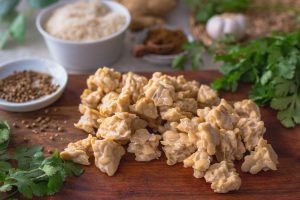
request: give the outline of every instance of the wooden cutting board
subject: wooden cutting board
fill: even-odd
[[[122,159],[117,172],[114,177],[109,177],[105,174],[100,172],[94,165],[85,168],[85,173],[79,178],[73,177],[69,178],[65,184],[63,190],[54,196],[45,198],[46,199],[70,199],[75,200],[80,199],[84,200],[97,199],[190,199],[221,200],[225,199],[236,200],[242,200],[246,199],[253,200],[267,199],[278,200],[288,199],[295,200],[300,199],[300,126],[293,129],[287,129],[282,126],[276,118],[276,112],[268,108],[262,108],[261,113],[267,129],[265,136],[278,154],[280,163],[278,171],[259,172],[256,176],[240,172],[241,161],[236,163],[236,167],[240,174],[242,181],[242,185],[239,191],[226,194],[216,194],[210,188],[210,184],[206,183],[204,179],[197,179],[193,177],[193,170],[190,168],[184,168],[182,163],[171,166],[167,166],[164,155],[158,160],[145,163],[141,162],[135,162],[133,154],[127,154]],[[73,124],[79,119],[78,105],[80,102],[80,95],[86,86],[86,81],[87,75],[71,75],[69,78],[69,83],[61,99],[51,106],[48,116],[62,124],[65,130],[53,141],[48,138],[57,134],[49,132],[46,137],[43,133],[35,134],[22,126],[21,128],[13,128],[12,133],[11,148],[21,145],[26,145],[22,138],[26,137],[30,138],[29,145],[38,144],[45,146],[45,153],[49,149],[57,148],[61,150],[70,142],[85,138],[86,134],[80,130],[74,128]],[[35,119],[39,116],[45,116],[44,110],[28,113],[13,113],[0,111],[0,119],[6,119],[11,123],[16,122],[21,125],[21,120],[26,120],[30,121]],[[208,71],[206,72],[189,72],[181,73],[191,80],[196,80],[202,83],[209,83],[220,75],[216,72]],[[240,100],[247,97],[246,94],[250,86],[242,85],[237,93],[225,93],[221,92],[220,96],[230,100]],[[145,73],[142,75],[150,76],[150,74]],[[173,75],[180,75],[177,73],[170,73]],[[53,111],[54,107],[58,111]],[[66,120],[66,124],[62,123]]]

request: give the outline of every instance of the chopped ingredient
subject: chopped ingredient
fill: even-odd
[[[89,91],[85,90],[82,95],[79,110],[83,115],[75,126],[95,136],[90,135],[85,139],[70,144],[61,154],[62,158],[83,164],[89,164],[89,157],[94,154],[96,166],[103,172],[111,176],[116,173],[121,157],[126,153],[122,145],[128,145],[127,151],[135,155],[135,160],[144,162],[158,159],[161,155],[159,148],[160,143],[166,156],[168,166],[183,162],[184,167],[193,167],[195,178],[203,178],[211,184],[211,188],[216,192],[223,193],[240,189],[241,180],[234,166],[233,161],[242,159],[247,150],[252,152],[245,159],[242,169],[245,172],[256,173],[262,170],[277,169],[277,155],[269,144],[263,139],[266,129],[262,120],[259,109],[252,100],[244,100],[236,102],[229,102],[219,97],[216,91],[206,85],[202,85],[195,81],[188,81],[182,76],[174,77],[155,72],[149,81],[144,77],[130,72],[123,75],[111,69],[105,67],[100,69],[93,75],[89,77],[87,83]],[[215,157],[218,163],[212,164]]]

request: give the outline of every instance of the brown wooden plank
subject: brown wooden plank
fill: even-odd
[[[276,118],[276,112],[268,108],[261,108],[262,118],[265,122],[267,128],[267,132],[265,136],[272,145],[278,154],[280,163],[278,171],[274,171],[262,172],[257,175],[251,175],[239,172],[242,179],[242,185],[239,191],[226,194],[214,194],[210,188],[210,184],[206,183],[204,179],[197,179],[193,177],[191,168],[183,168],[182,164],[171,166],[166,165],[164,156],[158,160],[145,163],[136,162],[133,155],[127,154],[122,160],[115,176],[109,177],[101,172],[94,166],[86,167],[85,173],[79,178],[72,177],[67,180],[63,190],[54,196],[43,199],[159,199],[212,199],[216,200],[237,199],[241,200],[248,199],[266,199],[279,200],[290,199],[295,200],[300,198],[300,126],[293,129],[286,129],[280,124]],[[79,97],[85,86],[87,75],[71,75],[65,92],[61,99],[51,106],[51,108],[58,108],[57,112],[52,111],[49,115],[54,119],[62,122],[67,119],[66,130],[54,141],[50,141],[48,138],[56,133],[48,133],[47,137],[42,134],[34,134],[23,128],[17,129],[13,128],[13,133],[11,145],[12,148],[17,145],[24,144],[23,139],[24,136],[30,137],[29,144],[40,144],[44,146],[46,150],[54,148],[63,149],[69,142],[86,137],[86,134],[81,131],[74,128],[73,125],[78,119],[80,115],[77,108],[80,101]],[[0,111],[0,118],[19,123],[22,119],[31,120],[40,115],[44,115],[42,111],[26,113],[12,113]],[[204,72],[200,72],[170,73],[174,75],[183,74],[189,79],[199,81],[202,83],[208,83],[219,75],[217,72],[209,71]],[[243,85],[235,94],[222,92],[221,96],[230,100],[240,100],[246,97],[249,86]],[[241,162],[237,162],[236,166],[239,170]],[[150,76],[146,73],[142,73],[145,75]]]

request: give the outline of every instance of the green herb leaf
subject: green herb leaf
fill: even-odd
[[[6,44],[7,43],[9,39],[10,33],[9,31],[4,31],[4,32],[0,34],[0,49],[3,49]]]
[[[19,41],[24,41],[25,37],[25,19],[23,14],[20,14],[16,16],[10,28],[10,31],[13,38]]]
[[[273,35],[257,39],[247,43],[242,46],[234,46],[234,48],[227,48],[223,54],[216,56],[216,59],[224,63],[220,70],[224,75],[224,76],[214,81],[212,85],[214,89],[222,89],[235,91],[239,82],[247,82],[252,84],[253,86],[248,96],[260,106],[270,105],[274,109],[278,110],[277,117],[285,127],[293,127],[297,124],[300,124],[300,70],[300,31],[296,31],[291,33],[277,33]]]
[[[179,69],[184,69],[184,63],[188,60],[186,59],[188,58],[183,55],[178,55],[180,56],[176,56],[174,60],[172,62],[172,68]]]
[[[10,12],[14,11],[15,7],[17,6],[20,1],[21,0],[0,0],[0,17],[2,17],[9,14]]]
[[[0,121],[0,155],[5,151],[8,145],[10,137],[10,127],[7,122],[3,121]]]
[[[42,8],[57,2],[59,0],[28,0],[29,4],[34,8]]]

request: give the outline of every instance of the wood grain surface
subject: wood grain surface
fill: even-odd
[[[261,113],[267,129],[265,136],[278,154],[280,163],[278,167],[278,171],[273,171],[261,172],[256,175],[251,175],[240,171],[241,162],[236,162],[236,167],[242,179],[242,185],[239,191],[233,192],[226,194],[216,194],[210,188],[210,184],[206,183],[204,179],[197,179],[193,177],[193,172],[192,168],[184,168],[182,163],[171,166],[167,166],[164,155],[158,160],[147,162],[135,162],[133,154],[126,154],[121,161],[118,170],[114,177],[109,177],[105,174],[100,172],[94,165],[85,168],[85,172],[80,178],[72,177],[67,180],[62,191],[51,197],[47,197],[43,199],[69,199],[73,200],[110,199],[194,199],[217,200],[258,200],[262,199],[266,200],[270,199],[275,200],[300,200],[300,126],[293,129],[286,129],[280,124],[276,118],[276,112],[268,108],[262,108]],[[65,128],[54,141],[49,139],[50,136],[54,136],[57,132],[52,132],[35,134],[23,127],[17,128],[13,128],[12,138],[10,146],[12,149],[18,145],[26,145],[22,138],[27,137],[31,140],[27,144],[39,144],[44,146],[46,154],[49,149],[57,148],[61,150],[70,142],[87,137],[84,132],[74,128],[73,124],[79,119],[80,115],[78,110],[79,98],[82,91],[86,86],[86,81],[87,75],[71,75],[69,78],[69,83],[62,97],[54,104],[50,107],[48,116]],[[0,119],[6,119],[11,123],[16,122],[21,125],[21,120],[26,120],[30,121],[35,119],[39,116],[45,116],[44,110],[27,113],[13,113],[0,111]],[[205,72],[190,72],[180,73],[185,75],[189,80],[196,80],[202,83],[209,83],[220,74],[216,72],[209,71]],[[221,92],[221,96],[230,100],[240,100],[247,97],[246,94],[250,86],[242,85],[237,93],[229,93]],[[177,76],[179,73],[170,73]],[[143,73],[149,77],[150,74]],[[53,108],[58,109],[55,112]],[[62,123],[66,120],[66,124]]]

